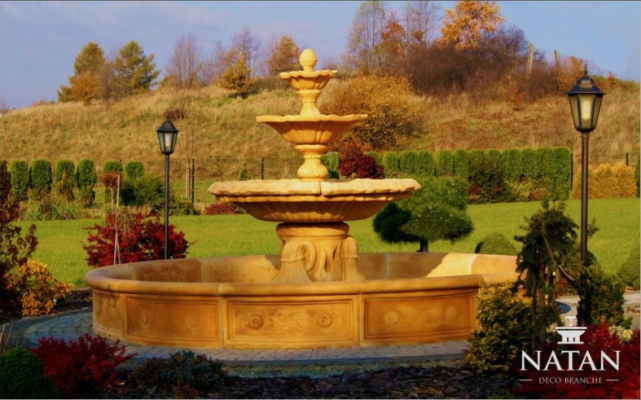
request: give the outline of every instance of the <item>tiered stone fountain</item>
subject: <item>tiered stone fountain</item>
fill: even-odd
[[[304,50],[300,60],[304,70],[279,74],[297,91],[304,105],[299,115],[257,117],[257,121],[271,126],[303,154],[304,162],[297,172],[299,180],[221,182],[213,184],[209,190],[218,199],[239,205],[258,220],[281,222],[275,230],[282,244],[279,256],[249,256],[153,261],[105,267],[88,272],[85,280],[94,290],[94,330],[97,334],[127,342],[173,346],[224,348],[311,348],[385,345],[395,343],[419,343],[466,338],[476,325],[476,295],[480,284],[515,280],[515,257],[457,254],[383,253],[359,254],[356,240],[350,236],[347,221],[369,218],[388,202],[409,197],[420,186],[413,179],[386,179],[324,180],[329,175],[319,158],[328,151],[327,145],[340,138],[349,127],[366,119],[366,115],[321,115],[315,103],[321,91],[337,71],[313,71],[317,59],[311,50]]]

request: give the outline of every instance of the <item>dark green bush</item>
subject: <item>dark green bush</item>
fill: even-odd
[[[73,161],[69,160],[60,160],[56,162],[53,178],[53,182],[56,183],[62,180],[64,174],[71,179],[75,176],[75,166]],[[73,185],[73,180],[72,183]]]
[[[415,177],[419,177],[421,172],[419,161],[418,152],[414,151],[403,151],[399,153],[399,163],[401,172],[404,176]]]
[[[385,178],[391,178],[398,177],[400,173],[400,166],[399,162],[398,153],[389,151],[384,153],[382,163],[383,163]]]
[[[590,272],[590,281],[589,290],[591,290],[592,300],[592,306],[591,323],[598,324],[605,322],[611,326],[615,325],[622,326],[626,328],[630,327],[632,318],[625,319],[623,307],[624,302],[625,284],[621,281],[604,273],[599,264],[591,265]],[[579,295],[582,297],[581,287],[579,288]]]
[[[95,198],[95,192],[93,189],[97,181],[97,174],[95,164],[92,160],[84,159],[79,162],[77,169],[77,183],[79,190],[79,199],[83,206],[88,207],[94,206]]]
[[[543,182],[551,200],[564,200],[568,198],[571,190],[570,179],[571,181],[571,170],[572,156],[570,150],[566,148],[552,148],[548,149],[542,149],[544,156]]]
[[[454,155],[452,151],[448,150],[441,150],[436,153],[436,176],[445,176],[449,177],[454,176]]]
[[[500,156],[493,152],[485,154],[481,151],[473,149],[470,153],[470,178],[469,176],[470,192],[469,201],[472,203],[493,203],[508,200],[510,199],[509,192],[505,183],[504,174],[500,161]]]
[[[339,177],[338,169],[339,161],[339,156],[338,152],[331,151],[321,156],[321,161],[326,168],[327,168],[329,172],[328,179],[338,179]]]
[[[520,181],[523,174],[523,163],[521,153],[521,151],[517,149],[506,149],[501,154],[501,162],[504,172],[506,179],[513,181]]]
[[[66,171],[63,171],[62,175],[60,180],[56,181],[54,184],[55,192],[59,197],[68,202],[72,202],[75,198],[74,193],[74,181],[72,177],[67,175]]]
[[[526,349],[530,340],[528,336],[529,326],[529,311],[527,306],[519,300],[509,284],[497,286],[490,286],[481,288],[478,298],[478,312],[477,317],[481,328],[473,331],[470,340],[470,347],[465,359],[470,366],[479,372],[490,371],[508,371],[521,352]]]
[[[203,355],[196,355],[190,350],[173,353],[167,358],[153,358],[133,370],[127,383],[134,388],[156,388],[156,393],[165,398],[201,398],[223,387],[226,374],[221,361],[215,360]]]
[[[522,162],[523,172],[523,177],[533,184],[537,182],[539,177],[538,172],[539,170],[536,164],[537,162],[536,151],[530,148],[526,148],[521,151]]]
[[[97,181],[97,176],[95,164],[93,160],[84,159],[79,162],[77,172],[77,184],[80,189],[88,188],[93,189]]]
[[[496,232],[489,234],[482,239],[477,245],[475,249],[475,254],[485,254],[508,255],[517,255],[517,249],[503,234]]]
[[[638,242],[632,249],[627,260],[622,264],[618,272],[618,275],[623,282],[628,286],[632,287],[636,290],[639,290],[640,286],[640,247]]]
[[[154,175],[146,175],[137,179],[133,180],[128,179],[123,182],[120,193],[122,204],[128,206],[150,206],[155,211],[159,211],[162,209],[164,201],[164,185],[160,178]]]
[[[112,172],[116,172],[122,176],[123,171],[123,167],[121,162],[116,160],[108,160],[103,163],[102,173],[104,174]]]
[[[40,159],[32,161],[31,170],[31,175],[30,177],[32,193],[37,201],[50,194],[52,185],[52,171],[50,161]]]
[[[469,151],[460,149],[454,152],[453,157],[454,171],[454,175],[460,178],[467,179],[469,178],[469,161],[470,163],[469,155]]]
[[[126,178],[133,180],[141,177],[145,175],[145,171],[144,166],[142,162],[134,161],[129,161],[125,166],[125,174]]]
[[[52,379],[44,376],[43,365],[38,356],[24,348],[16,347],[8,350],[0,355],[0,398],[7,399],[40,399],[59,398]]]
[[[27,161],[21,160],[15,160],[11,163],[10,174],[11,193],[17,201],[22,201],[28,199],[29,177],[29,169]]]
[[[436,162],[434,157],[432,153],[428,151],[424,150],[418,152],[418,162],[419,168],[417,176],[420,178],[430,178],[436,176]]]

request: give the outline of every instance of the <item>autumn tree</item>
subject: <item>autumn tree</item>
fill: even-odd
[[[201,73],[203,68],[202,51],[195,37],[191,34],[184,34],[178,39],[174,45],[173,52],[166,67],[171,85],[174,89],[193,89],[202,86]]]
[[[247,64],[245,54],[241,52],[239,52],[234,55],[235,61],[231,66],[225,70],[220,79],[219,83],[222,88],[229,89],[243,97],[247,96],[252,88],[253,82],[251,78],[251,71]]]
[[[270,76],[276,76],[281,72],[300,70],[301,68],[298,61],[301,51],[290,35],[284,34],[276,42],[276,40],[270,45],[269,54],[267,61],[267,71]]]
[[[148,91],[154,84],[160,74],[160,70],[155,70],[156,66],[153,54],[146,56],[141,46],[136,41],[131,41],[119,50],[114,62],[115,67],[123,92],[127,95]]]
[[[386,10],[384,2],[376,0],[362,1],[350,26],[347,54],[345,56],[345,61],[349,68],[360,72],[369,73],[379,68],[381,64],[379,49],[382,35],[385,25]]]
[[[74,74],[69,79],[69,86],[62,86],[57,93],[59,102],[76,101],[82,101],[86,104],[90,104],[91,100],[97,98],[100,94],[100,73],[104,66],[105,62],[104,52],[97,43],[89,41],[81,50],[74,62]]]
[[[454,10],[449,9],[445,9],[445,16],[441,30],[442,35],[439,41],[445,44],[452,44],[455,48],[460,49],[478,48],[480,40],[495,32],[500,25],[504,20],[499,11],[499,7],[496,1],[457,1]]]
[[[384,28],[381,34],[381,40],[379,44],[380,52],[381,68],[383,71],[392,72],[400,70],[404,59],[405,51],[405,46],[404,42],[405,36],[405,31],[396,16],[396,13],[393,9],[386,20]]]

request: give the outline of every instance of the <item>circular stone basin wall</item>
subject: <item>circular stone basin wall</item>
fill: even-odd
[[[117,265],[95,269],[86,274],[85,280],[93,289],[93,317],[95,334],[129,343],[200,348],[289,349],[413,344],[466,339],[477,326],[476,313],[476,299],[480,285],[510,282],[516,280],[515,257],[486,255],[443,253],[372,253],[359,255],[359,270],[368,280],[359,282],[317,282],[306,284],[281,284],[267,283],[279,273],[279,256],[248,256],[166,260]]]

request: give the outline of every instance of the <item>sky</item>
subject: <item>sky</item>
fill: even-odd
[[[262,2],[240,1],[78,1],[38,1],[32,2],[0,1],[0,102],[3,107],[22,108],[40,100],[57,100],[56,92],[73,73],[73,64],[76,56],[87,42],[94,41],[107,53],[117,50],[131,40],[138,41],[147,55],[154,54],[157,68],[164,71],[176,41],[183,34],[193,34],[206,56],[219,41],[226,46],[233,35],[246,27],[264,43],[283,34],[289,34],[301,49],[312,48],[319,59],[318,67],[329,58],[338,59],[347,49],[348,33],[360,1],[268,1]],[[610,71],[620,78],[640,81],[641,1],[498,1],[500,11],[507,22],[523,30],[527,40],[551,60],[554,51],[588,60],[604,73]],[[444,9],[453,9],[455,1],[440,1],[441,16]],[[387,2],[388,9],[402,9],[404,2]]]

